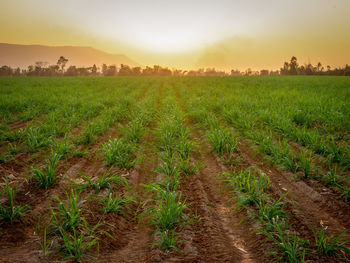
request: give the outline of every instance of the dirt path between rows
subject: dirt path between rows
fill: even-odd
[[[218,175],[224,171],[206,145],[202,143],[199,152],[199,156],[195,159],[204,166],[200,170],[198,175],[189,176],[183,183],[181,187],[185,196],[190,203],[192,211],[197,213],[200,217],[199,223],[194,225],[194,232],[193,243],[197,250],[197,258],[198,262],[263,262],[257,258],[257,248],[261,246],[261,240],[251,226],[242,221],[245,216],[243,213],[233,213],[235,207],[227,192],[224,193],[222,187],[219,183]],[[195,140],[198,144],[204,140],[199,137],[195,137]]]

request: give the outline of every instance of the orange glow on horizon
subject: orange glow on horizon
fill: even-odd
[[[325,0],[253,1],[229,0],[215,1],[162,1],[158,0],[146,1],[100,1],[78,0],[74,1],[14,0],[2,0],[0,11],[0,43],[89,46],[111,53],[123,54],[143,65],[159,64],[164,66],[184,68],[213,67],[220,69],[238,69],[243,70],[249,67],[253,69],[276,69],[282,66],[283,61],[287,60],[293,55],[297,56],[300,63],[316,63],[320,61],[325,65],[340,66],[350,62],[349,46],[350,42],[350,0]]]

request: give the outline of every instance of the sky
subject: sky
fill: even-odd
[[[350,0],[203,0],[199,1],[195,0],[78,0],[0,0],[0,43],[27,44],[90,46],[110,53],[123,54],[143,65],[160,65],[187,69],[214,67],[218,69],[278,69],[292,56],[296,56],[300,64],[309,63],[315,64],[320,61],[323,65],[342,66],[350,62]]]

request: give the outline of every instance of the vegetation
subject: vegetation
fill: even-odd
[[[230,242],[232,232],[252,258],[257,254],[267,261],[296,262],[319,261],[326,262],[349,260],[349,235],[346,231],[350,196],[349,173],[350,169],[349,146],[350,116],[349,90],[350,80],[345,77],[266,76],[262,77],[220,77],[204,78],[192,77],[44,78],[0,78],[0,169],[1,173],[0,224],[0,247],[15,249],[19,237],[24,239],[19,248],[26,246],[28,240],[39,240],[32,257],[44,256],[47,261],[109,261],[109,253],[138,254],[131,259],[147,258],[157,250],[162,262],[173,256],[178,261],[202,261],[205,256],[229,261],[236,242]],[[59,75],[73,74],[62,57],[57,69]],[[147,74],[168,75],[166,69],[152,67]],[[124,66],[121,74],[127,75],[135,69]],[[113,75],[113,69],[106,66],[103,73]],[[92,68],[90,76],[100,74]],[[13,234],[24,230],[26,235]],[[232,224],[231,218],[242,224]],[[319,226],[323,219],[328,225]]]
[[[14,68],[4,65],[0,68],[0,76],[68,76],[225,76],[229,75],[234,76],[241,76],[260,75],[264,76],[269,75],[321,75],[350,76],[350,66],[341,67],[332,69],[328,64],[325,70],[320,61],[315,67],[310,63],[300,66],[299,65],[295,56],[292,57],[289,63],[285,62],[281,70],[271,71],[264,69],[253,72],[249,67],[246,71],[242,72],[238,70],[231,70],[230,75],[223,71],[219,71],[214,68],[200,69],[187,71],[179,69],[170,70],[169,68],[156,65],[152,67],[147,66],[144,68],[138,67],[140,66],[133,67],[123,64],[122,63],[118,69],[115,65],[109,65],[103,64],[100,71],[95,64],[90,67],[79,67],[72,65],[65,70],[64,69],[68,60],[68,59],[61,55],[60,57],[55,65],[47,65],[47,63],[37,61],[34,65],[30,65],[27,69]]]
[[[16,206],[14,205],[15,197],[15,190],[10,186],[7,178],[4,179],[6,186],[5,190],[7,193],[8,201],[8,205],[0,205],[0,220],[5,220],[9,222],[9,223],[13,223],[14,220],[22,218],[27,208],[26,206]]]

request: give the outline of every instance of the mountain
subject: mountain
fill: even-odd
[[[33,45],[23,45],[0,43],[0,66],[5,65],[13,67],[27,68],[30,65],[34,65],[37,61],[46,62],[50,64],[56,64],[59,57],[63,56],[69,60],[66,66],[73,65],[80,67],[84,66],[85,67],[95,64],[100,68],[103,63],[109,65],[115,64],[116,65],[125,64],[131,66],[139,66],[139,64],[126,56],[121,54],[111,54],[91,47],[71,46],[55,46]]]

